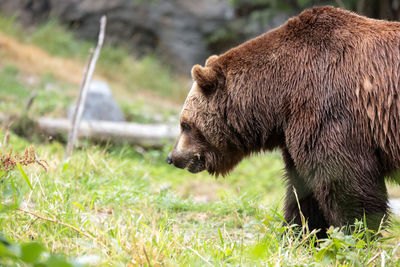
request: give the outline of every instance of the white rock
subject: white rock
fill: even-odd
[[[389,207],[392,211],[395,216],[400,216],[400,198],[395,198],[393,199],[389,199]]]

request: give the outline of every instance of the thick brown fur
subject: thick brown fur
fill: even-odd
[[[312,229],[322,228],[322,236],[328,225],[341,226],[353,223],[355,219],[362,219],[365,213],[368,226],[376,230],[387,211],[387,194],[384,178],[400,168],[400,23],[369,19],[350,12],[331,7],[316,7],[290,19],[283,25],[209,60],[205,67],[195,66],[191,72],[199,92],[189,95],[182,112],[181,121],[184,125],[181,136],[185,135],[192,141],[185,147],[186,157],[197,156],[202,166],[198,167],[191,160],[193,173],[206,168],[210,173],[226,174],[243,158],[252,153],[280,148],[286,165],[287,193],[285,207],[285,220],[300,223],[298,208],[292,187],[296,189],[302,211]],[[174,164],[183,158],[174,148],[170,155],[170,161]]]

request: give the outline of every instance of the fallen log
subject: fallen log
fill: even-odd
[[[99,121],[81,121],[78,133],[78,138],[86,138],[99,141],[109,141],[117,143],[128,143],[148,147],[159,147],[165,145],[166,142],[174,140],[177,136],[179,132],[178,127],[164,124],[145,124],[121,122]],[[44,134],[48,136],[63,134],[67,134],[71,126],[70,120],[66,119],[39,118],[37,121],[40,131]]]
[[[172,141],[178,136],[179,132],[178,126],[163,124],[144,124],[128,122],[95,121],[81,121],[79,129],[79,133],[78,137],[81,139],[88,139],[98,141],[108,141],[114,143],[127,143],[147,147],[161,147]],[[70,120],[65,118],[51,118],[41,117],[36,119],[32,119],[37,129],[34,131],[49,137],[62,135],[67,136],[71,126]],[[0,114],[0,121],[8,120],[7,116]]]

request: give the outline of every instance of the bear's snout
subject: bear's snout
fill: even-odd
[[[183,169],[188,168],[186,169],[190,172],[195,173],[205,170],[205,161],[204,157],[200,155],[200,153],[189,152],[183,153],[173,153],[173,151],[167,156],[166,161],[169,164],[173,164],[175,167]]]
[[[173,162],[172,163],[172,159],[169,154],[166,159],[167,164],[172,164]]]

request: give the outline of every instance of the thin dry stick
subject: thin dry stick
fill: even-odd
[[[380,253],[378,253],[370,259],[367,263],[366,265],[370,265],[376,258],[380,256]]]
[[[145,246],[143,246],[143,249],[145,256],[147,262],[149,267],[151,267],[152,266],[150,260],[146,251]]]
[[[307,223],[305,217],[302,212],[300,204],[298,197],[297,192],[294,186],[293,187],[293,192],[295,196],[297,203],[301,220],[303,232],[303,238],[304,238],[306,234],[305,231],[308,233],[309,231]]]
[[[53,219],[46,217],[40,215],[34,212],[20,208],[17,209],[25,213],[30,214],[40,219],[42,219],[51,222],[56,223],[69,228],[91,239],[95,239],[90,235],[82,231],[76,227],[58,220],[57,219]]]
[[[188,249],[190,250],[203,260],[206,264],[207,262],[207,264],[212,266],[212,264],[206,259],[202,256],[195,250],[189,247],[186,247],[182,246],[183,249]]]
[[[94,241],[99,244],[108,251],[108,249],[104,244],[99,241],[94,237],[82,231],[76,227],[58,220],[46,217],[43,216],[31,211],[23,209],[24,208],[18,208],[18,210],[23,212],[34,216],[40,219],[55,223],[69,228],[90,239]]]
[[[28,113],[33,103],[36,96],[37,96],[38,90],[33,90],[29,98],[25,107],[25,111],[24,109],[25,114],[29,114]]]
[[[6,130],[6,133],[4,137],[2,145],[0,142],[0,147],[3,146],[3,147],[7,147],[9,143],[9,141],[10,135],[8,130]]]
[[[105,33],[107,18],[106,20],[106,16],[102,16],[100,23],[100,29],[97,46],[94,52],[90,54],[89,64],[87,65],[87,69],[85,69],[79,97],[77,101],[71,125],[67,146],[66,155],[66,159],[71,155],[78,135],[78,131],[83,112],[88,90],[89,88],[96,65],[99,56],[104,42]]]
[[[72,119],[70,123],[70,127],[68,131],[68,139],[65,158],[68,158],[72,153],[76,140],[76,136],[73,135],[75,131],[77,136],[78,132],[79,124],[77,122],[77,118],[79,113],[79,109],[81,105],[81,103],[85,103],[85,101],[82,101],[84,90],[83,90],[88,76],[88,72],[89,66],[91,62],[93,59],[93,49],[91,48],[89,52],[89,54],[88,59],[83,72],[83,76],[80,88],[80,90],[76,103],[73,114]]]

